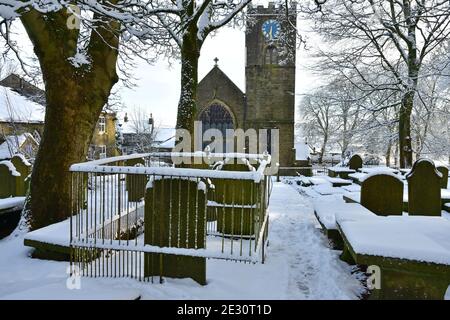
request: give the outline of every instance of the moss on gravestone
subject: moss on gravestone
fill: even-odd
[[[382,174],[379,174],[369,177],[362,182],[361,189],[361,205],[378,215],[386,216],[389,215],[402,215],[403,209],[403,193],[404,185],[400,180],[390,175]]]
[[[163,247],[192,248],[198,249],[205,248],[206,200],[205,190],[199,188],[199,184],[195,181],[184,179],[166,178],[153,181],[146,191],[145,200],[145,244]],[[144,263],[145,276],[163,276],[177,278],[191,278],[203,285],[206,284],[206,258],[168,254],[146,253]]]
[[[441,216],[441,174],[436,169],[434,163],[430,160],[420,159],[415,162],[411,171],[407,176],[408,184],[408,211],[410,215]]]
[[[350,159],[348,164],[350,169],[357,170],[363,167],[363,161],[360,155],[356,154],[350,158]]]
[[[31,171],[31,165],[28,163],[24,162],[24,159],[20,156],[16,155],[11,158],[11,161],[16,168],[16,169],[20,174],[21,175],[20,179],[17,179],[16,190],[15,194],[17,195],[15,196],[25,196],[28,188],[27,177],[30,175]]]
[[[128,193],[128,201],[133,202],[140,202],[145,195],[145,187],[147,183],[147,176],[142,174],[126,174],[126,186]],[[146,164],[143,158],[137,158],[135,159],[129,159],[125,161],[125,165],[134,167],[137,166],[142,166]]]

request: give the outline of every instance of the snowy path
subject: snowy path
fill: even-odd
[[[326,237],[320,232],[309,198],[299,194],[293,187],[282,183],[275,183],[270,204],[270,245],[268,253],[269,258],[282,257],[287,260],[288,269],[288,298],[293,299],[354,299],[363,289],[356,277],[351,275],[351,267],[339,260],[340,252],[329,249]]]
[[[81,288],[97,294],[84,294],[79,292],[69,293],[66,284],[67,277],[66,270],[68,263],[33,259],[29,258],[30,249],[23,246],[23,235],[11,236],[0,241],[0,300],[12,294],[14,298],[27,298],[40,291],[45,291],[42,297],[68,299],[81,297],[98,299],[110,297],[118,298],[126,293],[138,291],[143,299],[356,299],[363,288],[349,266],[339,260],[339,253],[329,249],[326,239],[316,227],[316,222],[309,198],[298,193],[292,186],[275,182],[270,204],[269,245],[266,264],[249,264],[219,260],[207,260],[207,286],[201,286],[189,279],[165,279],[164,283],[142,283],[132,279],[90,278],[81,278]]]

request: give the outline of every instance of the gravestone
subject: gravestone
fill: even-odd
[[[415,162],[411,171],[406,177],[408,182],[408,211],[410,215],[441,216],[441,181],[442,175],[436,168],[432,161],[424,159],[420,159]]]
[[[19,172],[17,172],[13,164],[8,160],[0,161],[0,199],[7,198],[12,196],[16,196],[16,186],[18,181],[21,177]]]
[[[213,201],[220,205],[216,207],[217,225],[217,231],[227,236],[250,235],[254,235],[254,220],[257,210],[255,206],[259,192],[260,183],[256,183],[252,180],[236,179],[212,179],[215,186],[214,197]],[[216,165],[214,169],[225,171],[248,172],[256,170],[253,166],[246,162],[239,161],[235,163],[228,163]]]
[[[438,166],[437,169],[442,175],[441,184],[441,189],[447,189],[448,183],[448,179],[449,169],[447,167],[443,166]]]
[[[138,202],[142,200],[145,196],[145,189],[147,182],[147,176],[142,174],[126,174],[126,186],[128,193],[128,202]],[[134,159],[129,159],[125,161],[125,166],[136,167],[145,165],[145,162],[143,158],[138,158]]]
[[[188,248],[205,248],[206,190],[205,183],[185,179],[165,177],[151,182],[148,186],[145,197],[145,233],[144,240],[145,244],[163,247]],[[165,276],[175,278],[191,278],[202,285],[206,285],[206,259],[201,257],[185,256],[170,254],[146,253],[144,263],[145,276]]]
[[[17,179],[16,190],[16,196],[25,196],[28,189],[29,179],[27,179],[31,172],[31,164],[22,156],[24,155],[14,155],[11,159],[11,161],[15,167],[18,172],[20,173],[21,177],[20,179]]]
[[[394,215],[402,215],[403,209],[403,196],[404,184],[398,178],[385,174],[377,174],[367,178],[362,182],[361,189],[361,205],[362,205],[374,213],[381,216]]]
[[[352,169],[357,171],[358,169],[362,168],[363,164],[363,161],[361,157],[357,153],[350,158],[348,165],[349,165],[349,169]]]

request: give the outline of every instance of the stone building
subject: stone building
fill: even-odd
[[[267,129],[267,149],[273,155],[271,129],[279,129],[279,162],[281,166],[291,166],[295,164],[294,132],[295,112],[295,58],[296,38],[295,31],[292,26],[296,26],[296,16],[294,12],[287,20],[284,10],[270,3],[268,7],[261,6],[249,7],[248,12],[249,20],[245,39],[246,51],[246,66],[245,70],[246,86],[246,93],[242,92],[224,72],[216,64],[212,69],[200,82],[198,87],[197,104],[199,108],[196,118],[202,122],[202,129],[217,128],[225,134],[225,129]]]
[[[16,148],[20,150],[21,146],[11,146],[7,141],[22,141],[22,137],[27,136],[29,139],[31,134],[38,144],[43,133],[45,116],[45,91],[31,84],[16,74],[11,74],[0,81],[0,145],[8,144],[8,150]],[[116,143],[116,122],[117,120],[115,112],[102,112],[97,123],[89,149],[88,158],[95,159],[118,155]],[[2,154],[6,154],[5,150]]]

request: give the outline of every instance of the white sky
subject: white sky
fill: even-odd
[[[140,107],[146,110],[148,114],[152,113],[158,126],[174,126],[176,121],[176,115],[180,86],[180,65],[175,61],[170,68],[166,60],[160,60],[152,66],[138,60],[134,73],[136,87],[132,89],[125,88],[121,90],[122,100],[128,108]],[[207,39],[202,48],[199,64],[199,81],[213,68],[215,56],[219,58],[219,66],[245,93],[245,36],[244,31],[225,27],[219,30],[216,35]],[[296,70],[296,107],[298,104],[300,95],[306,93],[318,85],[318,78],[307,69],[310,63],[309,53],[302,48],[297,51]],[[27,37],[21,30],[18,38],[23,49],[31,53],[32,47]],[[298,24],[304,35],[313,37],[308,41],[308,46],[313,47],[317,41],[317,36],[309,35],[302,26],[306,26],[306,22],[298,20]]]

